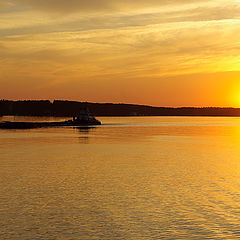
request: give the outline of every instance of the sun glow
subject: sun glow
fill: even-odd
[[[232,88],[231,91],[230,102],[230,106],[240,108],[240,83],[235,83]]]
[[[161,1],[155,0],[145,1],[141,0],[137,1],[127,0],[123,4],[118,1],[105,0],[81,1],[71,0],[67,2],[63,0],[42,1],[36,0],[6,0],[7,4],[0,1],[0,87],[1,98],[10,99],[30,99],[34,98],[59,99],[68,99],[84,101],[137,103],[158,106],[240,106],[240,87],[238,83],[240,78],[240,47],[239,35],[240,27],[240,0],[217,0],[205,1],[183,0]]]

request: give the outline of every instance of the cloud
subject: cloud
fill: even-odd
[[[0,2],[0,11],[6,10],[7,9],[11,7],[12,6],[14,5],[10,2],[8,1],[4,1],[6,2]]]
[[[146,26],[158,24],[162,24],[162,27],[167,24],[182,23],[187,24],[187,22],[196,22],[194,23],[228,20],[240,19],[240,6],[231,4],[224,6],[208,6],[185,8],[179,10],[168,8],[164,11],[151,13],[141,13],[141,12],[129,14],[89,14],[89,16],[78,14],[69,17],[68,15],[55,18],[38,13],[31,12],[27,14],[24,12],[8,14],[2,17],[0,27],[0,37],[31,34],[44,33],[69,32],[107,29],[111,30],[116,29],[132,27],[133,28],[142,26]]]
[[[46,1],[32,0],[15,0],[15,4],[23,4],[28,7],[34,8],[40,10],[58,12],[65,12],[88,11],[107,11],[126,10],[130,10],[142,8],[151,8],[158,7],[166,5],[172,5],[177,4],[175,5],[184,4],[194,3],[197,1],[191,0],[147,0],[149,1],[143,0],[120,0],[116,1],[108,0],[67,0],[69,1],[63,0],[50,0]],[[202,0],[198,2],[207,2],[213,0]]]
[[[122,79],[124,76],[133,77],[153,77],[161,75],[192,72],[201,70],[212,72],[217,68],[234,70],[238,67],[237,63],[240,50],[237,37],[239,30],[238,24],[233,24],[229,22],[222,23],[212,22],[210,27],[209,23],[188,23],[172,28],[174,24],[170,24],[164,27],[161,25],[119,29],[111,29],[75,32],[30,35],[4,38],[0,42],[7,50],[1,52],[0,60],[5,61],[2,67],[5,69],[16,69],[16,66],[21,66],[19,71],[30,66],[36,70],[32,74],[40,74],[47,73],[52,77],[54,72],[58,69],[74,73],[71,77],[81,76],[81,79],[88,78],[93,75],[97,78],[114,78],[115,75]],[[7,63],[12,64],[7,68]]]

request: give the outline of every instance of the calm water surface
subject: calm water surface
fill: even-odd
[[[72,127],[27,130],[0,130],[0,240],[56,239],[61,240],[104,240],[119,239],[134,240],[167,239],[240,239],[240,118],[162,117],[130,117],[128,118],[100,118],[104,125],[91,128],[70,128]],[[0,120],[39,120],[39,118],[4,117]],[[55,119],[43,118],[50,121]]]

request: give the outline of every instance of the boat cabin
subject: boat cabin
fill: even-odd
[[[73,121],[87,121],[95,119],[93,118],[95,117],[91,116],[87,108],[84,108],[80,110],[78,115],[73,117]]]

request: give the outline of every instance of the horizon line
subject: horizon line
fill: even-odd
[[[150,107],[155,108],[171,108],[175,109],[180,108],[220,108],[225,109],[229,108],[234,109],[240,109],[240,107],[225,106],[219,107],[221,106],[158,106],[143,104],[137,103],[133,103],[115,102],[96,102],[76,100],[62,99],[56,99],[52,100],[46,99],[9,99],[0,99],[0,101],[11,101],[15,102],[20,101],[48,101],[51,103],[55,102],[53,101],[57,101],[76,102],[81,103],[100,104],[107,104],[126,105],[133,105]]]

